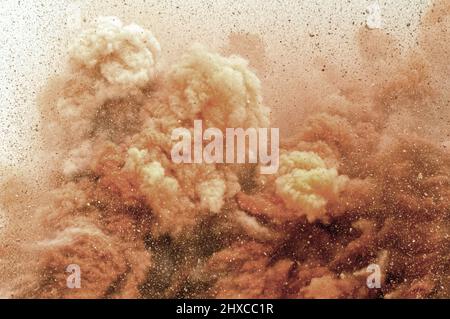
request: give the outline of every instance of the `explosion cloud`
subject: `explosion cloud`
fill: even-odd
[[[223,56],[197,44],[188,49],[172,66],[161,63],[160,45],[150,31],[133,24],[126,25],[115,17],[101,17],[74,40],[70,48],[70,71],[59,76],[54,95],[47,96],[41,111],[45,115],[44,134],[48,146],[63,155],[52,163],[57,167],[48,194],[12,179],[1,184],[3,209],[14,212],[28,206],[32,211],[33,235],[19,243],[5,239],[0,252],[1,278],[0,294],[7,297],[94,298],[216,297],[229,298],[450,298],[450,159],[448,123],[439,119],[450,115],[448,73],[450,14],[450,2],[441,0],[423,19],[418,42],[405,57],[395,55],[391,40],[379,30],[360,30],[358,41],[363,65],[358,72],[370,85],[350,80],[345,83],[338,77],[305,76],[304,82],[310,81],[321,89],[314,93],[313,110],[300,119],[295,134],[281,141],[279,171],[273,175],[261,175],[257,164],[176,164],[171,159],[171,130],[182,126],[192,132],[194,120],[202,120],[205,128],[270,128],[270,108],[264,104],[261,83],[251,63],[236,55]],[[83,289],[68,289],[66,267],[72,264],[80,265]],[[382,273],[381,288],[371,289],[366,285],[367,265],[378,264]],[[0,220],[7,233],[17,228],[19,221]],[[28,193],[27,201],[18,201],[15,194],[25,189]],[[14,275],[7,267],[16,263],[22,272]]]

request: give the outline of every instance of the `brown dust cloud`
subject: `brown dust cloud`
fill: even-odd
[[[333,63],[333,56],[316,56],[309,64],[309,71],[293,65],[282,75],[296,79],[285,88],[283,78],[272,78],[264,40],[254,33],[233,32],[220,50],[209,49],[200,37],[177,56],[166,60],[158,38],[148,28],[114,17],[100,17],[91,21],[69,42],[67,67],[54,76],[39,95],[40,133],[49,157],[46,173],[37,186],[28,177],[28,171],[6,169],[2,170],[0,205],[6,221],[0,230],[0,296],[16,298],[428,298],[450,298],[450,148],[450,1],[436,1],[424,11],[417,29],[417,40],[404,52],[401,41],[384,30],[360,26],[352,44],[355,49],[345,65]],[[194,120],[200,119],[206,128],[250,128],[281,127],[279,172],[262,176],[256,164],[175,164],[171,159],[171,131],[179,126],[192,129]],[[68,265],[79,265],[81,272],[81,289],[67,288]],[[381,271],[381,287],[369,288],[367,266],[376,264]]]

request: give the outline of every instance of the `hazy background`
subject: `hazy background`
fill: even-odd
[[[366,9],[372,1],[361,0],[347,1],[277,1],[257,0],[189,1],[135,0],[131,1],[43,0],[28,1],[10,0],[1,0],[0,11],[0,75],[0,167],[22,166],[32,167],[39,164],[39,150],[38,131],[39,117],[36,111],[36,96],[48,79],[65,65],[67,43],[84,26],[100,15],[112,15],[120,17],[126,23],[135,22],[151,30],[159,40],[163,49],[164,63],[170,63],[194,42],[199,42],[226,53],[242,50],[248,52],[252,49],[265,52],[250,53],[248,57],[255,58],[252,62],[263,82],[266,102],[273,110],[273,126],[279,127],[284,135],[296,124],[295,116],[289,116],[289,112],[295,113],[303,107],[294,93],[298,84],[297,75],[309,71],[309,62],[320,57],[326,57],[337,65],[344,66],[351,61],[355,51],[354,38],[357,31],[364,26],[367,16]],[[382,10],[383,31],[399,39],[403,50],[407,49],[415,40],[417,24],[429,1],[423,0],[391,0],[378,2]]]

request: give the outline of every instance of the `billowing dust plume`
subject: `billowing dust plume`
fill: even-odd
[[[263,104],[261,83],[247,61],[237,56],[224,57],[200,45],[188,49],[172,66],[162,68],[159,43],[151,33],[134,24],[126,25],[116,18],[101,18],[74,40],[70,52],[70,70],[52,83],[43,104],[44,132],[49,150],[58,154],[48,193],[19,185],[16,179],[3,184],[2,200],[5,211],[32,210],[30,222],[9,220],[8,231],[24,235],[23,227],[31,227],[33,235],[6,240],[0,251],[2,280],[0,294],[11,297],[142,297],[347,298],[450,297],[449,223],[450,199],[449,56],[450,2],[436,3],[423,20],[418,43],[406,57],[397,53],[395,41],[378,30],[361,30],[357,39],[362,61],[352,80],[344,80],[338,75],[307,74],[303,80],[318,90],[309,94],[306,116],[301,118],[295,135],[282,142],[279,171],[273,175],[259,175],[256,165],[204,164],[174,164],[170,157],[172,129],[179,127],[193,128],[194,119],[202,119],[205,127],[270,127],[269,108]],[[83,288],[70,290],[66,285],[67,265],[80,265]],[[366,267],[375,263],[381,268],[381,289],[368,289]],[[10,270],[12,263],[19,271]]]

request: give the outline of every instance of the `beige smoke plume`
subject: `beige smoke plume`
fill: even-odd
[[[362,30],[358,37],[363,70],[357,70],[369,85],[351,81],[345,83],[337,76],[308,75],[304,78],[318,88],[312,111],[302,118],[295,135],[283,142],[278,174],[261,176],[254,165],[204,164],[175,164],[170,157],[172,129],[182,126],[192,131],[194,119],[202,119],[207,127],[269,127],[269,109],[263,104],[261,83],[246,61],[238,56],[223,57],[198,44],[189,49],[171,67],[158,66],[160,46],[150,32],[133,24],[125,25],[115,17],[101,18],[75,40],[70,50],[71,72],[65,76],[50,107],[44,108],[48,129],[59,137],[55,147],[64,155],[55,162],[58,167],[51,193],[32,207],[37,239],[14,247],[38,260],[19,277],[8,278],[0,291],[5,296],[45,297],[202,297],[289,298],[448,297],[450,292],[449,271],[450,154],[440,136],[446,129],[440,117],[449,115],[447,70],[449,17],[448,2],[442,1],[425,17],[419,43],[406,58],[395,57],[395,63],[390,60],[393,41],[376,30]],[[68,289],[66,267],[71,264],[80,265],[83,289]],[[366,267],[376,263],[381,268],[382,288],[368,289]],[[4,260],[12,251],[3,248],[0,254]],[[380,41],[374,50],[370,42]],[[429,39],[442,44],[438,48]]]

